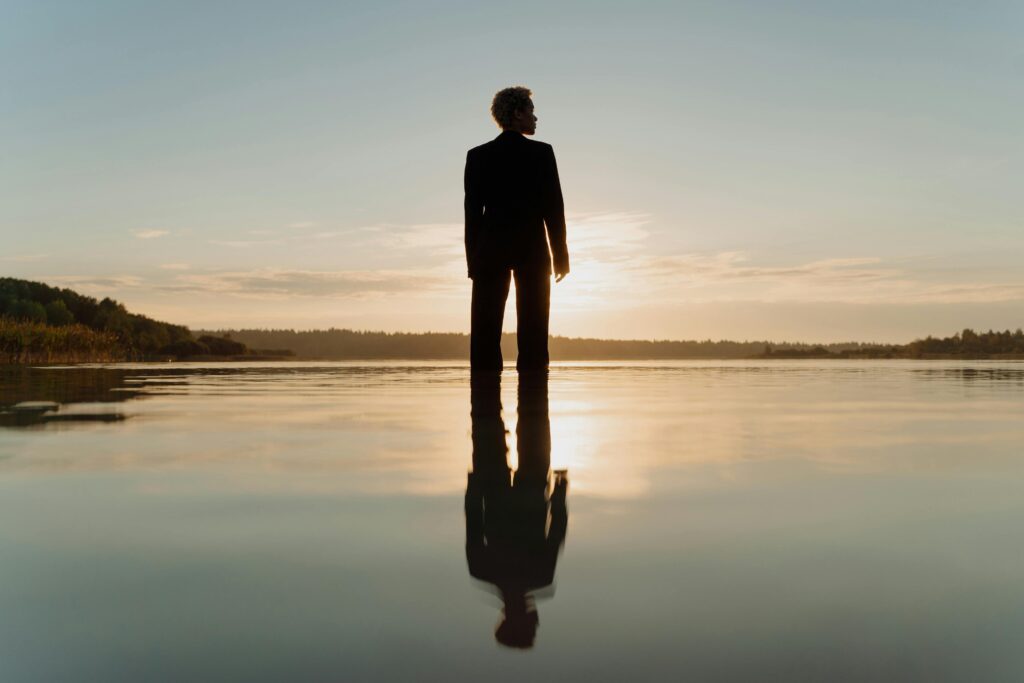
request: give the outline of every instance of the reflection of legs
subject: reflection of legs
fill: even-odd
[[[501,370],[503,361],[500,346],[503,316],[510,284],[510,273],[506,270],[493,274],[479,276],[473,279],[471,311],[470,359],[472,370]]]
[[[517,368],[521,370],[547,368],[549,363],[548,344],[548,335],[550,296],[550,275],[542,271],[535,273],[522,273],[515,271],[517,315],[518,319],[517,332],[518,351]]]
[[[518,393],[518,420],[516,429],[518,458],[518,467],[515,477],[516,486],[529,483],[542,485],[546,489],[550,465],[551,445],[550,425],[548,407],[548,370],[543,370],[519,372]]]
[[[500,396],[500,373],[496,371],[471,371],[471,423],[473,451],[473,473],[482,483],[501,484],[508,487],[510,476],[507,455],[506,429],[501,413],[502,408]]]

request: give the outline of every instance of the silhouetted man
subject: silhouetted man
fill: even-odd
[[[552,146],[523,137],[535,133],[537,119],[529,88],[511,86],[496,93],[491,106],[492,117],[504,131],[493,140],[468,151],[465,172],[465,245],[469,278],[473,280],[471,318],[471,368],[497,370],[503,368],[500,344],[504,310],[512,275],[516,285],[518,370],[547,368],[549,359],[547,346],[550,292],[550,277],[553,269],[558,283],[569,273],[564,207]]]
[[[538,620],[532,593],[553,583],[558,555],[565,538],[568,518],[566,499],[568,483],[565,471],[556,471],[552,491],[548,496],[551,444],[546,373],[521,373],[518,395],[517,449],[519,460],[515,473],[510,472],[504,424],[501,414],[500,373],[494,371],[473,373],[471,381],[471,410],[473,453],[473,470],[469,475],[465,500],[467,561],[471,576],[494,585],[504,602],[503,617],[495,632],[496,640],[509,647],[527,648],[533,646]]]

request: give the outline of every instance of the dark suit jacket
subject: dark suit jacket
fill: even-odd
[[[470,278],[511,268],[526,272],[552,272],[552,256],[556,271],[568,270],[564,207],[553,149],[549,144],[530,140],[516,132],[504,131],[493,140],[468,151],[465,172],[465,240],[468,274]]]

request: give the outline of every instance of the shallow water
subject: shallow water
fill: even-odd
[[[1024,677],[1024,496],[1024,363],[886,361],[696,362],[558,364],[545,382],[506,370],[500,384],[471,380],[466,366],[440,363],[129,364],[0,370],[0,681],[354,680],[1018,680]],[[503,595],[513,616],[502,634],[529,640],[532,602],[538,617],[532,648],[523,651],[496,642]],[[546,471],[568,469],[564,508]],[[53,400],[57,409],[20,404]]]

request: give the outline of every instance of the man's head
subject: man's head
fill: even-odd
[[[531,97],[532,93],[529,89],[521,86],[515,86],[500,90],[494,97],[491,106],[491,112],[495,121],[503,130],[517,132],[527,135],[533,135],[536,130],[537,118],[534,114],[534,107]]]

